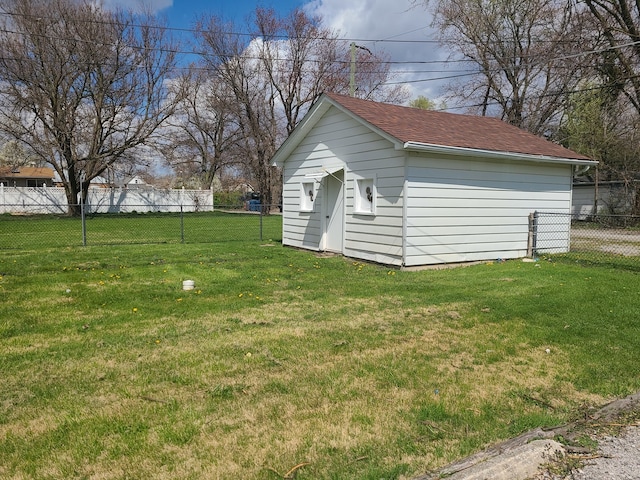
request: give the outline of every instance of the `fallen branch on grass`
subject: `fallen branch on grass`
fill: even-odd
[[[311,464],[307,462],[303,462],[298,464],[291,468],[288,472],[283,475],[281,474],[276,470],[270,467],[267,467],[267,471],[268,470],[274,473],[284,480],[291,480],[295,479],[296,476],[299,469],[305,466],[309,465]]]

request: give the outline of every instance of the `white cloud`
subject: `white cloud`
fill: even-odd
[[[96,3],[99,3],[106,9],[115,9],[119,8],[126,9],[132,9],[135,11],[148,11],[154,13],[158,12],[173,5],[173,0],[102,0]]]
[[[411,69],[411,73],[398,73],[398,80],[416,83],[407,83],[411,91],[412,99],[422,94],[435,101],[441,94],[442,79],[419,82],[414,81],[426,79],[436,79],[447,75],[445,63],[420,63],[446,60],[447,53],[435,42],[434,32],[430,25],[432,20],[431,15],[423,6],[414,6],[411,0],[382,1],[376,0],[314,0],[305,5],[305,9],[308,13],[321,16],[325,26],[337,30],[344,38],[355,39],[361,45],[375,52],[383,51],[390,55],[392,62],[417,62],[395,64],[391,67],[398,72],[406,72]]]

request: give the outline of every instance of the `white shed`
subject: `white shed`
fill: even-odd
[[[596,164],[588,158],[493,118],[444,113],[380,103],[333,94],[324,94],[274,156],[274,163],[283,168],[283,244],[311,250],[337,252],[349,257],[403,267],[525,257],[528,245],[528,215],[534,211],[570,213],[571,209],[573,166]]]

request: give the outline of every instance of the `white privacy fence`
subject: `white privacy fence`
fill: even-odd
[[[180,212],[213,211],[213,192],[210,190],[164,189],[146,188],[134,189],[89,187],[86,203],[86,213],[120,213],[141,212]],[[67,212],[67,201],[63,187],[8,187],[0,184],[0,214],[6,213],[27,214],[63,214]]]

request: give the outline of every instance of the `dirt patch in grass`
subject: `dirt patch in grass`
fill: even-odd
[[[6,425],[0,425],[0,436],[4,438],[11,436],[21,437],[26,439],[33,438],[51,431],[59,426],[59,415],[55,412],[46,409],[37,411],[37,415],[32,418],[26,418],[22,421]]]

